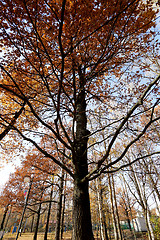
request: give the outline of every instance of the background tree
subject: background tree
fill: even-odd
[[[14,138],[14,144],[28,142],[30,148],[32,144],[43,154],[46,159],[50,159],[69,174],[73,179],[74,183],[73,212],[73,239],[86,240],[94,239],[92,231],[89,195],[89,182],[101,174],[110,171],[117,171],[126,165],[121,161],[130,148],[150,130],[150,126],[158,120],[160,116],[155,114],[156,107],[159,103],[158,94],[160,75],[145,79],[145,69],[138,65],[144,55],[149,51],[155,35],[154,27],[156,14],[153,8],[153,1],[129,0],[89,1],[84,4],[83,0],[74,1],[62,0],[58,1],[46,0],[23,1],[13,0],[9,1],[3,0],[1,4],[1,35],[2,45],[5,49],[0,65],[2,72],[2,77],[0,85],[2,106],[1,111],[1,119],[2,132],[9,128],[8,134]],[[56,155],[45,145],[49,143],[55,144],[60,154],[65,147],[65,162]],[[112,149],[124,136],[125,143],[117,156],[112,155]],[[88,145],[88,140],[91,136],[95,138],[94,148],[102,153],[93,158],[91,151],[93,144]],[[98,108],[103,112],[103,121],[99,125],[92,121],[99,116],[94,111]],[[148,113],[148,121],[142,124],[139,119],[143,112],[147,101],[147,107],[144,111]],[[103,131],[108,142],[104,152],[102,137],[98,133]],[[15,116],[22,108],[22,112],[16,120],[12,123]],[[153,150],[153,154],[158,151]]]
[[[42,173],[43,172],[36,169],[31,168],[27,161],[24,161],[21,166],[16,169],[15,173],[11,174],[10,178],[3,191],[0,196],[1,200],[1,206],[5,206],[5,204],[9,205],[12,207],[12,211],[13,215],[17,214],[17,217],[19,214],[19,222],[21,219],[21,215],[24,209],[26,192],[27,190],[24,182],[24,178],[26,175],[31,177],[32,185],[31,187],[29,196],[26,207],[26,211],[24,212],[24,216],[21,227],[23,232],[25,225],[25,221],[34,215],[36,217],[38,214],[38,207],[40,204],[43,209],[42,213],[46,212],[47,206],[46,204],[50,201],[48,195],[48,189],[53,185],[50,180],[50,175]],[[13,221],[12,220],[12,225],[14,225],[13,220],[16,224],[18,224],[16,219],[14,219],[14,216],[11,216]],[[42,193],[43,191],[43,198],[41,197]],[[54,189],[57,188],[54,185]],[[38,223],[37,225],[37,231],[38,229]],[[10,227],[7,228],[10,229]]]

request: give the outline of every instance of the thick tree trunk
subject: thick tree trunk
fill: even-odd
[[[83,183],[79,184],[77,180],[75,180],[74,187],[73,207],[73,234],[72,239],[75,240],[92,240],[94,239],[92,231],[91,217],[90,210],[90,205],[88,189],[88,182]]]
[[[87,180],[82,182],[82,179],[88,174],[87,153],[87,147],[88,137],[89,131],[87,131],[87,122],[86,111],[85,88],[85,79],[82,72],[79,67],[79,74],[80,82],[79,93],[76,100],[76,140],[74,145],[73,158],[73,162],[75,170],[74,184],[73,205],[73,233],[72,240],[94,240],[92,229],[90,209],[89,190],[89,184]]]

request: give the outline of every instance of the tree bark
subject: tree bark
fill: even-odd
[[[98,205],[100,220],[100,228],[101,236],[102,240],[108,240],[107,227],[106,229],[105,215],[103,209],[103,197],[102,192],[100,179],[98,177],[96,180],[97,197],[98,201]]]
[[[100,194],[101,189],[100,188],[99,184],[100,184],[97,178],[96,180],[96,189],[97,193],[98,207],[99,214],[100,220],[100,227],[101,239],[104,240],[103,223],[102,214],[102,204]]]
[[[86,111],[85,88],[85,79],[82,72],[79,67],[79,74],[80,82],[79,93],[76,100],[76,139],[73,154],[73,162],[75,170],[74,182],[73,205],[73,233],[72,240],[94,240],[92,229],[91,218],[90,208],[89,191],[89,184],[87,180],[81,181],[88,173],[87,154],[87,147],[88,137],[89,131],[87,131],[87,122]]]
[[[106,219],[104,211],[102,209],[102,216],[104,229],[105,240],[109,240],[107,228],[106,221]]]
[[[34,236],[33,240],[37,240],[38,229],[39,225],[40,218],[40,214],[42,203],[40,201],[38,211],[37,213],[37,217],[36,226],[34,234]],[[41,196],[40,200],[41,201],[42,200],[43,192],[43,190]]]
[[[64,221],[65,207],[65,193],[63,196],[63,208],[62,213],[61,224],[60,235],[60,239],[63,239],[64,225]]]
[[[64,222],[65,210],[66,196],[66,194],[65,189],[64,191],[63,198],[63,208],[62,212],[61,225],[61,235],[60,239],[63,239],[64,226]],[[67,180],[66,179],[66,174],[65,176],[64,179],[65,177],[64,181],[65,185],[64,189],[67,188],[66,187]]]
[[[118,240],[118,231],[116,221],[115,213],[114,204],[114,199],[113,201],[114,197],[113,195],[112,188],[111,177],[109,173],[108,174],[109,189],[110,196],[111,208],[112,217],[114,232],[114,239],[117,240]]]
[[[113,197],[114,202],[114,206],[115,216],[116,222],[118,233],[118,239],[122,240],[123,239],[122,232],[120,224],[119,214],[118,211],[117,202],[115,190],[115,186],[114,181],[113,174],[111,174],[112,182]]]
[[[60,179],[59,193],[59,197],[57,209],[57,215],[56,220],[57,218],[56,223],[55,236],[55,240],[59,240],[60,238],[60,229],[61,221],[62,205],[63,190],[64,178],[64,172],[62,169],[62,175]]]
[[[48,209],[47,220],[45,229],[44,240],[47,240],[47,236],[49,227],[49,222],[51,210],[52,200],[53,190],[53,186],[52,184],[50,196],[50,200]]]
[[[88,182],[83,183],[83,184],[78,183],[78,181],[75,181],[74,186],[73,206],[73,234],[72,239],[75,240],[92,240],[94,239],[92,231],[91,217],[90,210],[90,205],[88,189]]]

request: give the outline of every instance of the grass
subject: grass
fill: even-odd
[[[18,240],[33,240],[33,238],[34,234],[32,233],[23,233],[22,235],[18,237]],[[16,238],[16,233],[12,234],[13,233],[5,233],[4,238],[3,236],[3,240],[15,240]],[[71,238],[71,232],[67,232],[65,233],[64,234],[63,239],[66,240],[70,240]],[[53,240],[54,238],[55,233],[54,232],[52,233],[48,233],[47,238],[47,240]],[[38,233],[38,235],[37,240],[43,240],[44,238],[44,233]]]

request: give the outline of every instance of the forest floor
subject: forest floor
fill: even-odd
[[[18,240],[33,240],[33,238],[34,234],[32,233],[23,233],[22,235],[18,237]],[[16,238],[16,233],[12,234],[13,233],[5,233],[3,239],[4,240],[15,240]],[[146,233],[137,233],[136,235],[137,240],[148,240],[148,236],[147,238]],[[124,232],[123,230],[124,236],[124,240],[134,240],[134,238],[135,237],[131,236],[130,232],[125,230]],[[71,240],[71,232],[65,232],[63,236],[63,240]],[[47,239],[49,240],[53,240],[54,238],[54,232],[52,233],[48,233],[48,237]],[[44,238],[44,233],[39,233],[37,239],[38,240],[43,240]],[[95,240],[100,240],[100,237],[95,234]],[[112,236],[111,239],[114,239],[114,236]]]

